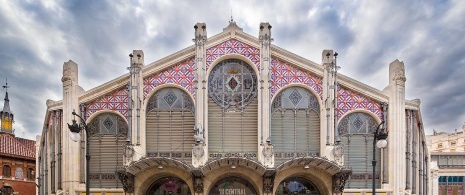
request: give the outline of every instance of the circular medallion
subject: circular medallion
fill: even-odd
[[[253,69],[248,64],[243,61],[235,59],[229,59],[221,62],[213,68],[209,76],[209,86],[208,88],[210,96],[215,102],[223,108],[230,109],[239,109],[243,108],[255,98],[257,94],[257,77]]]

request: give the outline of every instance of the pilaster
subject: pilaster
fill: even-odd
[[[193,166],[197,167],[204,164],[208,159],[208,138],[205,136],[209,134],[208,133],[207,117],[208,113],[208,99],[206,72],[207,72],[206,65],[206,50],[205,45],[207,41],[207,32],[205,23],[197,23],[194,27],[195,34],[195,38],[193,40],[195,43],[195,63],[196,67],[195,72],[195,108],[195,145],[193,149],[192,162]]]
[[[66,159],[62,166],[63,172],[63,189],[66,191],[73,192],[78,187],[79,183],[79,169],[76,169],[76,164],[79,163],[79,142],[73,142],[70,138],[70,132],[67,126],[68,123],[72,124],[72,120],[76,118],[72,114],[73,110],[79,111],[78,95],[80,88],[78,84],[78,65],[71,60],[63,64],[63,76],[61,80],[63,88],[63,113],[62,136],[63,159]],[[80,119],[75,119],[78,121]]]
[[[406,171],[405,162],[405,157],[406,147],[402,144],[397,143],[406,143],[405,106],[405,83],[406,79],[405,74],[404,64],[398,60],[394,60],[389,67],[389,93],[388,91],[389,99],[388,122],[388,130],[389,134],[388,139],[388,160],[389,180],[390,187],[395,195],[404,192],[406,180],[405,175]]]
[[[258,97],[259,102],[258,107],[259,110],[258,115],[258,135],[259,151],[258,160],[266,166],[273,167],[274,165],[274,159],[272,142],[270,132],[270,121],[271,115],[270,111],[271,103],[271,67],[271,52],[270,45],[273,40],[271,37],[271,30],[272,26],[268,23],[260,23],[259,32],[260,54],[260,64],[258,86],[259,86]]]
[[[337,96],[337,85],[336,87],[337,70],[340,68],[336,65],[336,61],[337,54],[332,50],[323,50],[322,55],[322,64],[324,68],[323,79],[323,105],[320,109],[320,113],[324,113],[325,117],[321,117],[321,122],[320,120],[321,128],[321,149],[322,147],[321,155],[333,160],[336,160],[340,163],[342,163],[342,154],[338,154],[340,150],[335,150],[336,145],[336,141],[337,109],[337,101],[335,97]]]
[[[143,121],[141,111],[143,99],[143,86],[142,69],[144,65],[144,52],[141,50],[134,50],[130,55],[129,53],[130,61],[130,65],[127,69],[129,70],[130,74],[129,82],[128,87],[128,107],[129,111],[128,116],[128,125],[127,150],[125,154],[128,164],[131,161],[135,161],[141,158],[146,152],[144,147],[140,147],[145,145],[145,131],[141,131],[145,128],[145,122]]]

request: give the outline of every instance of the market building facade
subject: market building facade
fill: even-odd
[[[428,151],[425,145],[419,100],[405,100],[405,71],[403,62],[396,60],[389,65],[389,85],[382,91],[338,73],[337,53],[330,50],[323,50],[321,64],[310,61],[272,44],[271,27],[270,23],[260,23],[258,37],[250,36],[232,21],[221,33],[208,38],[206,24],[200,22],[194,26],[194,45],[154,62],[145,64],[143,50],[134,50],[130,55],[129,73],[88,91],[83,90],[78,83],[78,65],[71,60],[63,64],[63,99],[58,101],[48,100],[39,150],[38,170],[41,176],[39,194],[84,194],[86,175],[86,140],[89,145],[90,161],[88,179],[91,193],[102,194],[280,194],[371,194],[374,178],[377,194],[428,194]],[[375,175],[372,168],[374,134],[377,130],[388,133],[386,149],[375,149]],[[78,137],[70,133],[67,124],[73,124],[73,119],[87,124],[87,132]],[[74,110],[84,121],[73,115]],[[70,135],[79,142],[70,141]]]

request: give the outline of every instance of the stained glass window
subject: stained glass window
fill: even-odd
[[[228,109],[241,109],[251,102],[257,96],[257,77],[253,69],[248,64],[243,61],[235,59],[229,59],[221,62],[213,68],[209,76],[209,85],[208,89],[210,95],[215,102],[223,108]]]

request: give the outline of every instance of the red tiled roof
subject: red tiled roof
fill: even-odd
[[[35,141],[22,138],[17,138],[10,134],[6,133],[0,133],[0,155],[16,157],[32,159],[35,159]]]

